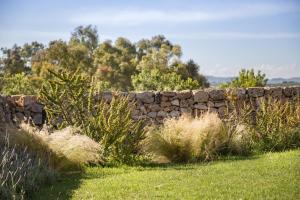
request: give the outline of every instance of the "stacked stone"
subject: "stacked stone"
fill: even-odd
[[[43,106],[37,101],[37,97],[28,95],[27,96],[23,95],[13,95],[11,96],[1,96],[0,99],[0,116],[2,115],[6,123],[19,123],[23,121],[26,123],[31,123],[35,125],[40,126],[44,123],[45,119],[45,116],[43,116],[44,111]]]
[[[153,92],[133,92],[129,93],[123,92],[117,94],[123,96],[128,96],[129,100],[134,103],[135,107],[133,111],[132,118],[136,120],[145,119],[150,123],[161,124],[164,119],[171,117],[178,117],[184,114],[199,116],[203,113],[208,111],[218,113],[221,118],[226,114],[227,110],[238,109],[242,107],[244,103],[253,105],[254,110],[259,107],[260,101],[267,99],[274,99],[284,101],[290,100],[300,95],[300,87],[274,87],[268,88],[254,87],[256,88],[238,89],[226,89],[228,90],[218,89],[197,90],[191,91],[189,90],[177,92],[173,91]],[[44,114],[43,105],[40,104],[35,96],[13,95],[15,96],[0,96],[0,120],[3,120],[17,122],[21,121],[30,122],[39,126],[45,122],[46,115]],[[101,96],[109,103],[114,95],[110,92],[105,92]]]

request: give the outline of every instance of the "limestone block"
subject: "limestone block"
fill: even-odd
[[[211,101],[210,100],[207,104],[208,107],[214,107],[214,103]]]
[[[224,101],[219,101],[221,102],[216,102],[215,101],[214,106],[217,108],[221,107],[226,106],[226,102]]]
[[[209,97],[208,93],[202,90],[196,90],[198,91],[193,91],[194,101],[197,102],[201,103],[206,102],[208,101]]]
[[[225,99],[225,90],[217,89],[213,89],[209,91],[209,98],[214,101],[223,100]]]
[[[190,108],[180,108],[180,112],[183,114],[191,115],[192,113],[192,109]]]
[[[265,90],[265,94],[273,97],[277,98],[282,96],[283,92],[282,88],[278,87],[274,87],[270,88],[266,88]]]
[[[147,114],[150,118],[156,118],[157,114],[157,112],[151,112]]]
[[[189,102],[186,100],[184,99],[180,101],[180,107],[183,108],[187,108],[189,106]]]
[[[171,102],[161,102],[160,106],[161,104],[161,107],[168,107],[172,105]]]
[[[165,102],[169,101],[169,98],[165,96],[162,96],[161,98],[161,102]]]
[[[208,108],[206,104],[202,103],[198,103],[193,106],[193,107],[200,110],[207,110]]]
[[[147,110],[146,110],[145,106],[141,106],[140,109],[141,113],[143,114],[147,114]]]
[[[171,105],[178,106],[180,105],[179,100],[177,99],[175,99],[171,101]]]
[[[154,112],[157,112],[162,109],[161,108],[160,106],[156,104],[153,104],[149,106],[149,109]]]
[[[233,89],[226,89],[226,95],[228,99],[235,100],[241,100],[246,98],[247,97],[247,93],[245,89],[241,88],[235,88]]]
[[[172,97],[176,96],[176,92],[168,91],[165,91],[161,92],[161,95],[164,97]]]
[[[185,91],[181,91],[177,93],[176,97],[180,99],[186,99],[191,97],[192,96],[192,92],[189,90],[183,90]]]
[[[165,118],[167,115],[168,114],[164,111],[160,111],[157,113],[157,117],[160,117]]]
[[[178,111],[172,111],[169,113],[171,117],[179,117],[180,116],[180,112]]]
[[[264,88],[260,87],[251,87],[247,90],[250,98],[251,97],[260,97],[264,95]]]
[[[142,93],[137,93],[136,95],[136,99],[142,101],[140,102],[149,103],[153,103],[154,101],[154,93],[152,92],[140,92]]]

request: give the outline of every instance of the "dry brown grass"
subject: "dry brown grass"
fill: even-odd
[[[216,113],[206,113],[197,118],[192,118],[189,116],[183,116],[178,119],[167,119],[162,127],[148,131],[144,146],[145,151],[152,154],[157,158],[161,159],[157,161],[184,162],[200,160],[214,160],[218,155],[229,151],[229,145],[232,150],[238,151],[244,148],[240,146],[244,140],[243,135],[245,132],[242,126],[232,124],[223,122]]]
[[[103,164],[102,154],[102,150],[99,144],[88,137],[83,135],[79,135],[79,130],[74,129],[69,127],[59,131],[56,131],[50,134],[46,131],[37,131],[36,129],[25,124],[20,124],[21,129],[17,129],[16,127],[8,125],[3,125],[0,131],[0,137],[4,138],[7,131],[10,142],[13,144],[26,146],[29,150],[37,153],[41,156],[50,155],[49,159],[53,167],[54,168],[61,171],[74,170],[82,169],[83,166],[87,164]]]

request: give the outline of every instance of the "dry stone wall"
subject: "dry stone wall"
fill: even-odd
[[[152,123],[158,124],[162,123],[165,118],[172,117],[178,117],[185,113],[195,116],[198,116],[207,111],[216,112],[222,117],[233,105],[238,106],[244,103],[250,103],[252,106],[257,107],[261,99],[266,99],[270,98],[284,101],[291,100],[300,95],[300,87],[284,87],[262,88],[256,87],[258,88],[236,89],[217,89],[197,90],[189,91],[191,90],[175,92],[174,91],[152,92],[144,92],[118,93],[118,95],[127,95],[130,101],[135,102],[135,108],[133,112],[132,118],[136,120],[144,119]],[[46,122],[46,115],[43,108],[43,105],[39,103],[37,98],[34,96],[15,95],[13,96],[0,96],[0,120],[15,123],[23,121],[40,126]],[[114,94],[110,92],[102,93],[104,99],[109,102]]]

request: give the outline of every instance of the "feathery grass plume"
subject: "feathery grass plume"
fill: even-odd
[[[198,118],[193,119],[189,116],[183,116],[178,119],[167,119],[162,127],[150,130],[147,135],[144,145],[146,152],[154,154],[154,156],[164,157],[171,162],[185,162],[201,160],[212,160],[221,154],[230,152],[229,147],[237,146],[244,139],[233,134],[241,134],[242,131],[235,130],[238,126],[233,126],[228,123],[226,124],[214,113],[206,113]],[[231,143],[233,138],[235,143]]]
[[[43,158],[40,153],[35,152],[23,145],[12,144],[10,140],[11,132],[5,131],[5,134],[2,130],[0,133],[0,199],[24,199],[30,196],[34,191],[38,190],[41,186],[45,184],[49,184],[54,181],[56,176],[56,172],[52,169],[49,160],[49,154],[43,154]]]

